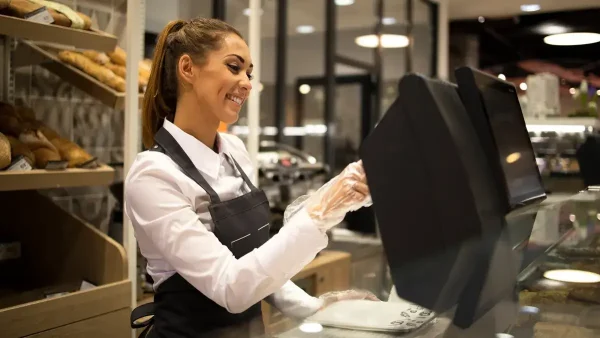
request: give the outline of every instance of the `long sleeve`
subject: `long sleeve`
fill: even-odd
[[[283,285],[281,289],[267,298],[266,301],[287,316],[294,318],[305,318],[310,316],[317,312],[323,305],[323,301],[306,293],[306,292],[291,281],[288,281]]]
[[[327,237],[313,223],[305,211],[298,212],[280,232],[263,245],[239,259],[235,258],[228,248],[220,243],[216,236],[201,223],[189,200],[176,183],[176,178],[168,176],[167,172],[155,167],[149,167],[138,171],[126,180],[125,195],[127,216],[131,219],[138,240],[144,240],[151,243],[164,261],[168,262],[175,271],[206,296],[233,313],[241,312],[280,289],[327,245]]]

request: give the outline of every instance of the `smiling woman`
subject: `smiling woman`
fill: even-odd
[[[253,66],[248,47],[237,30],[222,21],[211,19],[195,19],[191,21],[173,21],[161,32],[155,51],[152,71],[144,100],[142,120],[144,144],[149,150],[138,154],[125,179],[125,212],[131,221],[140,250],[147,261],[147,271],[154,281],[155,301],[137,308],[132,313],[132,328],[147,327],[141,336],[156,337],[219,337],[232,329],[236,338],[255,336],[263,331],[260,302],[264,299],[286,315],[303,318],[311,315],[325,305],[342,298],[324,295],[320,298],[312,297],[289,280],[307,265],[327,244],[326,230],[341,222],[347,212],[356,210],[371,202],[362,163],[351,163],[345,171],[295,207],[276,237],[269,239],[270,215],[269,203],[264,192],[255,187],[246,174],[255,170],[243,143],[235,136],[218,132],[219,125],[234,123],[252,88],[251,82]],[[368,292],[344,292],[345,298],[374,299]],[[153,315],[149,322],[139,323],[140,319]]]

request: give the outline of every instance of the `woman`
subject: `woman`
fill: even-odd
[[[253,168],[244,144],[234,136],[217,132],[220,122],[230,124],[236,121],[241,107],[251,91],[252,63],[248,48],[238,31],[224,22],[212,19],[195,19],[189,22],[179,20],[169,23],[160,35],[155,52],[152,71],[143,104],[143,142],[148,151],[138,154],[125,180],[125,212],[132,222],[141,252],[148,261],[147,270],[153,280],[156,293],[154,303],[134,310],[131,323],[143,316],[154,315],[149,337],[183,337],[216,336],[215,330],[236,326],[245,331],[253,319],[260,318],[260,301],[265,299],[285,314],[300,318],[309,316],[328,303],[341,299],[373,299],[371,294],[355,291],[327,294],[319,298],[311,297],[289,280],[317,255],[327,244],[326,231],[341,221],[346,213],[368,204],[370,197],[361,163],[354,163],[314,194],[297,203],[295,210],[288,210],[288,220],[278,234],[269,239],[269,206],[265,194],[252,185],[248,177]],[[238,331],[236,338],[245,336]]]

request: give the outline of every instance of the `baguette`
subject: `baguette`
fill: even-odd
[[[118,76],[124,79],[126,78],[126,67],[109,62],[105,66],[113,72]],[[144,92],[146,87],[148,83],[148,79],[143,77],[140,73],[138,79],[138,87],[140,92]]]
[[[28,146],[23,143],[16,138],[11,136],[7,136],[10,143],[11,149],[12,159],[20,155],[24,156],[25,160],[33,167],[35,166],[35,157],[34,153],[30,150]]]
[[[110,59],[107,54],[100,52],[99,52],[92,50],[86,50],[81,53],[96,63],[101,65],[105,65],[110,62]]]
[[[95,63],[82,54],[75,52],[64,50],[57,53],[60,60],[74,66],[79,69],[115,90],[121,92],[125,92],[126,88],[124,79],[118,76],[113,72],[107,68]]]
[[[0,133],[0,169],[4,169],[10,165],[11,163],[11,147],[10,142],[6,136],[4,134]]]
[[[69,140],[61,138],[56,138],[51,141],[54,146],[58,149],[62,160],[68,161],[68,167],[71,168],[77,167],[93,159],[93,157],[75,143]]]
[[[46,167],[49,161],[60,161],[61,157],[58,150],[56,148],[40,131],[28,131],[19,135],[19,140],[28,146],[30,150],[34,153],[35,157],[35,161],[36,167],[42,169]]]
[[[90,17],[82,13],[73,10],[66,6],[52,1],[28,0],[13,0],[10,1],[7,9],[9,14],[18,17],[23,18],[28,14],[46,5],[48,11],[54,20],[53,24],[66,27],[81,28],[79,29],[90,30],[92,22]],[[73,15],[75,15],[79,17],[83,27],[74,27],[75,25],[68,15]],[[69,11],[70,13],[65,14],[61,12],[61,10],[65,12]]]
[[[116,65],[126,66],[126,52],[121,48],[117,46],[114,51],[108,53],[108,55],[113,63],[118,64]]]

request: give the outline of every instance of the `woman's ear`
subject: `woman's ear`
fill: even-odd
[[[187,54],[183,54],[180,58],[178,62],[178,70],[180,77],[183,81],[183,85],[186,86],[189,84],[193,83],[194,79],[194,66],[192,58]]]

